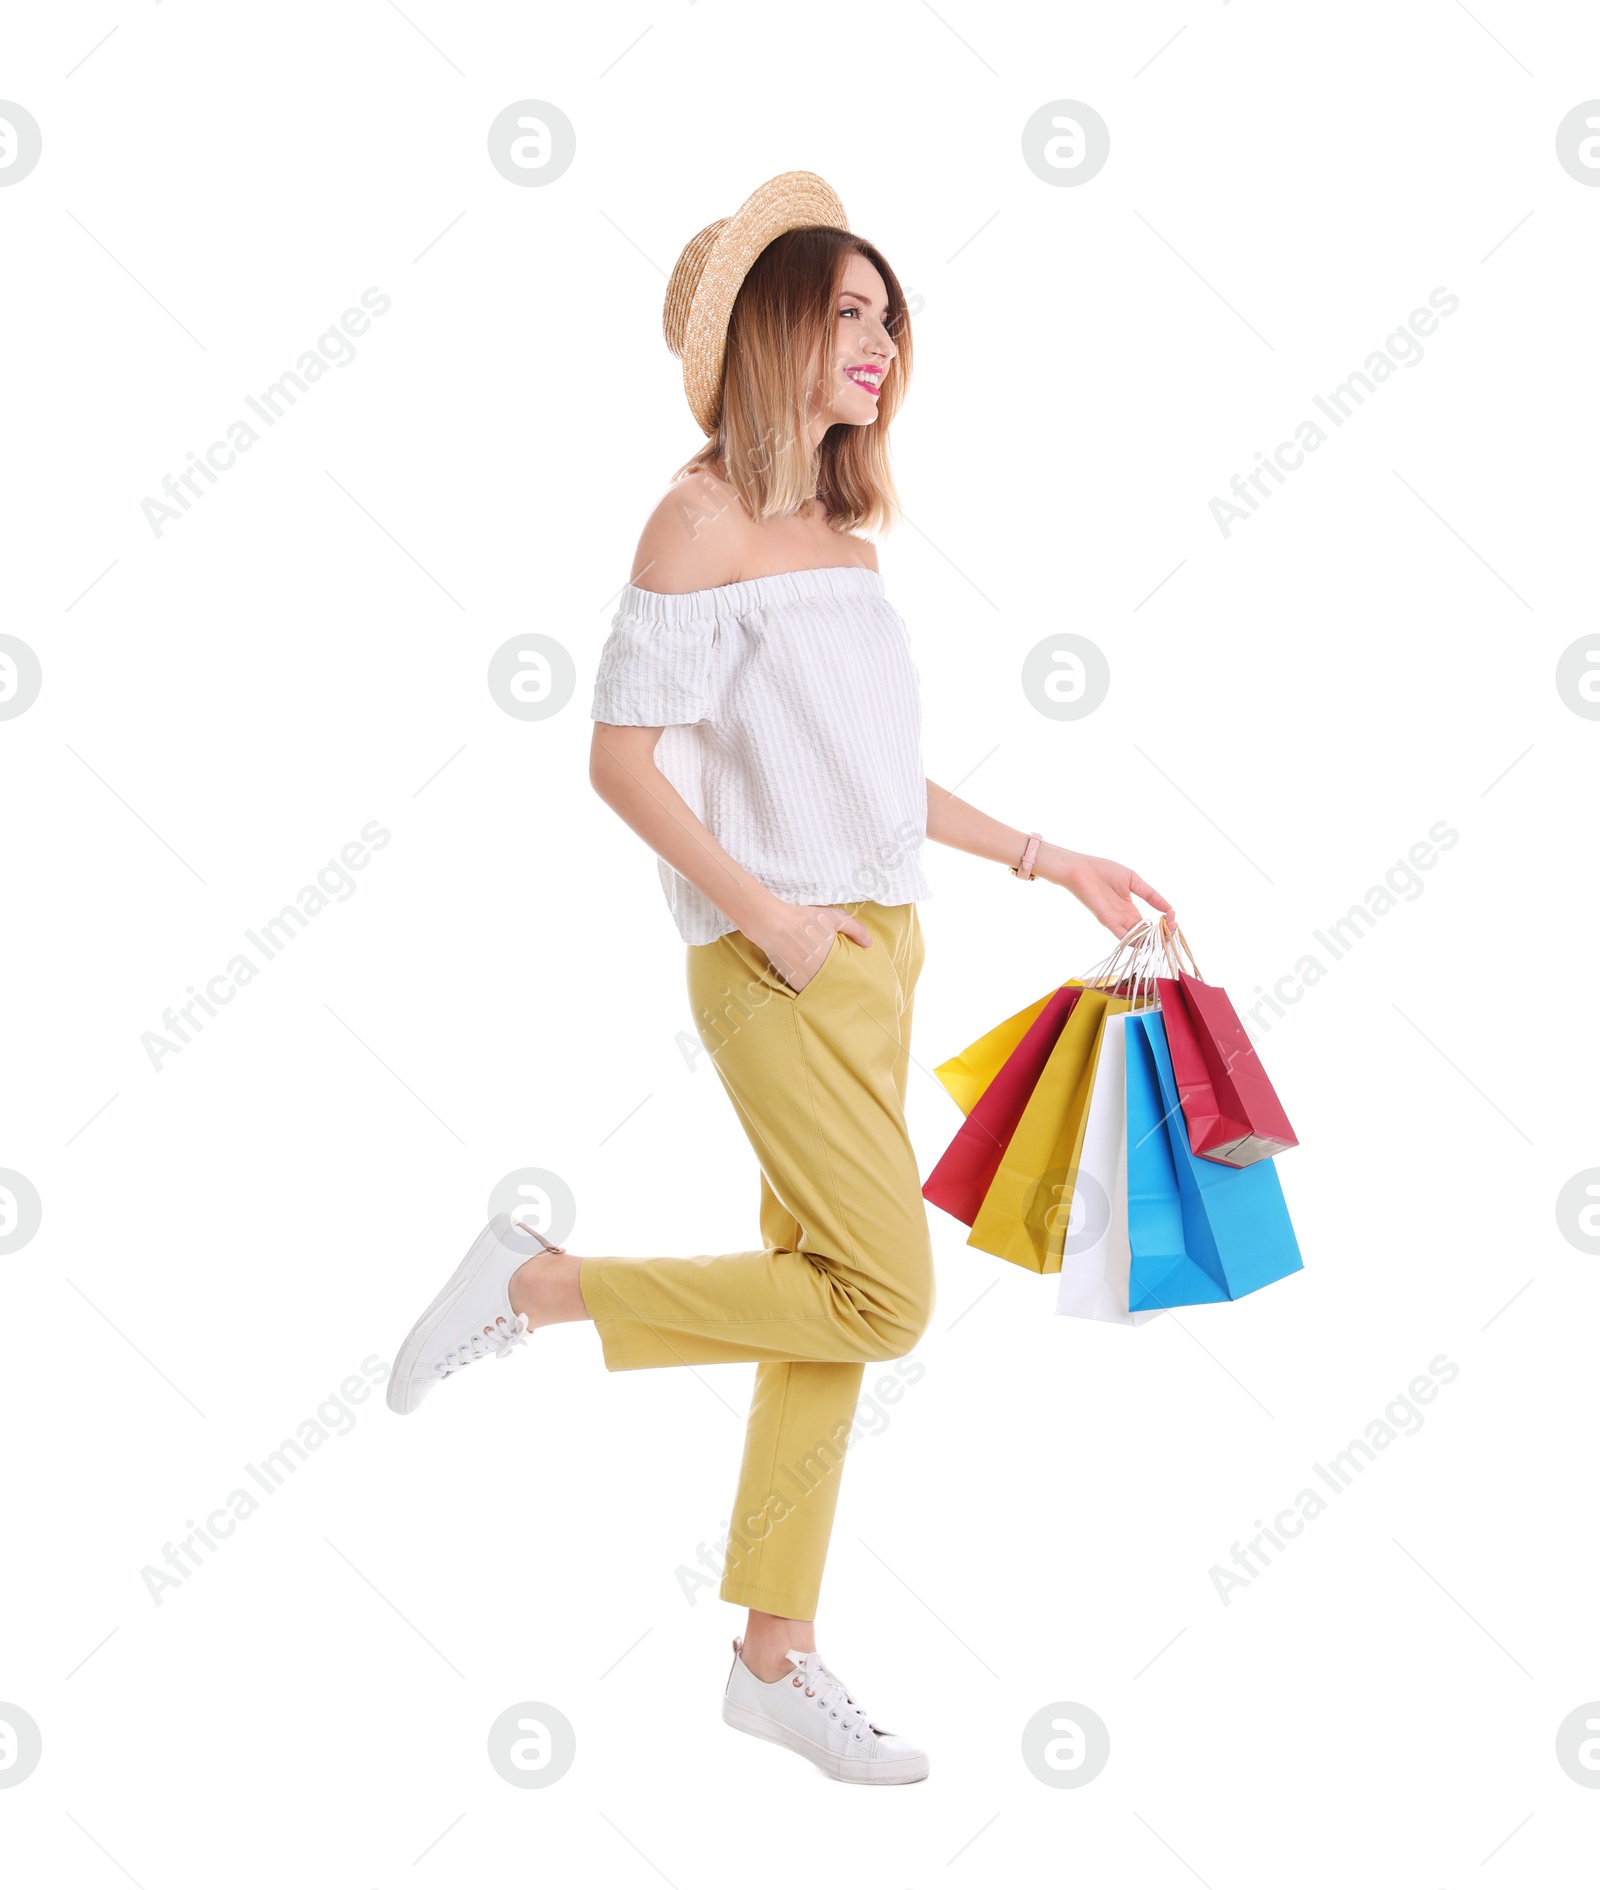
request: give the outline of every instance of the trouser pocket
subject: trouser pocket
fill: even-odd
[[[807,983],[797,991],[785,983],[784,987],[797,1002],[802,1004],[811,998],[817,986],[835,974],[836,963],[842,954],[863,949],[846,935],[836,931],[830,941],[827,952]]]

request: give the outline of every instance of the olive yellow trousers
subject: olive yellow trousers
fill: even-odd
[[[935,1301],[931,1248],[918,1170],[904,1115],[913,994],[925,950],[915,905],[847,904],[874,940],[868,948],[839,933],[820,967],[798,993],[786,984],[760,949],[738,931],[688,949],[688,984],[697,1026],[761,1167],[760,1248],[740,1253],[674,1258],[585,1258],[579,1285],[611,1370],[748,1361],[758,1365],[720,1593],[732,1603],[799,1620],[814,1619],[844,1458],[867,1363],[906,1355],[925,1329]]]

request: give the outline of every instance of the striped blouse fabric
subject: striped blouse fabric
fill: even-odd
[[[920,687],[905,624],[886,598],[881,574],[862,565],[805,569],[687,593],[657,593],[626,585],[599,663],[590,717],[611,725],[663,727],[655,762],[730,856],[779,897],[797,904],[908,903],[930,896],[920,863],[928,810],[920,744]],[[678,930],[690,945],[711,942],[736,926],[710,899],[662,859],[659,872]]]

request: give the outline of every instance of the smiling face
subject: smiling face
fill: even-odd
[[[889,461],[889,432],[908,391],[914,364],[912,305],[888,257],[863,238],[823,226],[801,226],[775,237],[759,254],[739,289],[729,316],[718,405],[717,431],[684,470],[705,466],[732,484],[749,516],[758,521],[820,516],[843,531],[887,531],[899,513]]]
[[[848,252],[837,297],[832,339],[833,358],[829,374],[813,401],[813,439],[819,441],[832,425],[867,426],[877,419],[880,388],[898,352],[887,326],[889,309],[886,287],[878,270],[863,255]]]

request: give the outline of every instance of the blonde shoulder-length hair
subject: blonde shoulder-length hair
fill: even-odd
[[[901,513],[889,463],[888,428],[907,391],[912,362],[912,339],[906,298],[894,271],[875,246],[852,234],[825,227],[804,227],[779,236],[763,250],[742,284],[728,323],[718,431],[673,475],[674,479],[720,462],[731,485],[756,521],[793,514],[815,498],[836,530],[849,532],[888,530]],[[850,253],[862,255],[881,275],[887,295],[886,325],[898,351],[882,383],[876,417],[870,425],[834,424],[814,448],[810,433],[813,390],[807,369],[819,363],[822,377],[831,376],[840,282]]]

